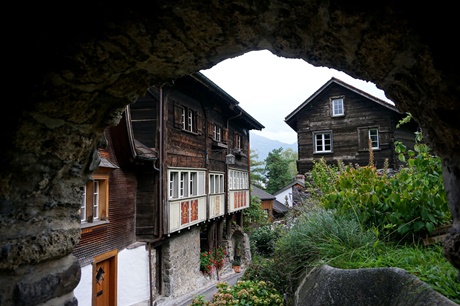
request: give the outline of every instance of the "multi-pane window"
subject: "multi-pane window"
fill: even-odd
[[[222,140],[222,128],[220,126],[214,125],[213,126],[213,140],[219,142],[223,141]]]
[[[94,179],[93,184],[93,220],[98,220],[99,218],[99,181]]]
[[[314,133],[314,151],[315,153],[319,153],[332,152],[332,132],[328,131],[329,132],[320,132]]]
[[[240,149],[241,151],[242,147],[242,139],[241,135],[240,135],[236,133],[234,135],[234,148],[236,149]]]
[[[216,174],[212,173],[210,174],[209,175],[209,193],[212,194],[219,194],[224,192],[224,175],[222,174]]]
[[[98,176],[94,175],[94,179],[88,182],[84,187],[83,195],[82,200],[80,211],[80,217],[82,223],[89,223],[101,220],[106,220],[108,212],[108,177],[102,175]]]
[[[377,149],[379,148],[379,144],[378,129],[376,128],[373,128],[369,129],[369,139],[370,139],[372,143],[372,147],[373,149]]]
[[[169,170],[169,180],[168,184],[169,188],[169,198],[171,199],[184,198],[203,195],[205,194],[205,171],[187,170]]]
[[[187,131],[194,132],[196,131],[196,115],[195,111],[185,107],[183,107],[182,110],[182,129]]]
[[[229,176],[228,180],[229,190],[248,189],[249,189],[248,171],[233,170],[229,170]]]
[[[340,116],[344,115],[344,109],[343,98],[335,98],[331,100],[332,106],[332,116]]]

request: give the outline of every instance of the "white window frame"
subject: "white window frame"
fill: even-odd
[[[225,192],[224,187],[224,174],[222,173],[210,173],[209,176],[209,194],[221,194]]]
[[[368,132],[369,138],[372,142],[372,149],[379,149],[379,133],[378,128],[369,128]]]
[[[319,131],[313,133],[313,143],[314,153],[331,153],[333,149],[333,136],[332,131]],[[328,147],[327,141],[329,141],[329,149],[326,149],[327,145]],[[320,144],[317,143],[318,139],[320,142]],[[322,136],[319,140],[318,136]],[[327,136],[329,136],[329,139],[327,139]]]
[[[168,191],[169,199],[179,199],[205,195],[205,170],[187,169],[170,169],[168,175],[168,183],[169,189]]]
[[[331,103],[332,117],[344,116],[344,98],[342,97],[334,97],[336,98],[331,98]]]
[[[181,122],[182,120],[182,130],[184,130],[190,132],[195,132],[196,118],[197,115],[195,111],[186,107],[181,107],[182,109]]]
[[[222,140],[222,128],[219,126],[215,124],[213,126],[213,140],[219,142],[223,141]]]
[[[248,178],[248,172],[246,171],[230,169],[229,171],[229,175],[228,180],[229,178],[228,185],[228,189],[231,190],[245,190],[249,189]]]
[[[93,183],[93,195],[92,193],[93,201],[93,220],[99,220],[99,198],[100,189],[99,187],[100,185],[98,180],[94,180]]]

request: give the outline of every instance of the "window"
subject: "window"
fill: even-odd
[[[193,110],[183,107],[182,110],[182,129],[187,131],[194,132],[196,131],[196,114]]]
[[[369,141],[371,141],[372,149],[380,149],[379,130],[377,127],[361,127],[363,128],[358,128],[358,147],[360,151],[368,151],[369,149]]]
[[[248,189],[249,189],[249,187],[248,172],[246,171],[233,170],[229,170],[229,179],[228,183],[229,187],[228,186],[229,190]]]
[[[314,153],[323,153],[332,152],[332,132],[328,131],[329,132],[318,132],[314,133]]]
[[[174,104],[174,128],[180,128],[181,130],[193,133],[200,134],[202,133],[202,119],[195,110],[182,105]]]
[[[107,220],[108,214],[108,176],[104,175],[93,175],[93,179],[86,184],[84,188],[82,202],[80,210],[80,217],[82,223],[91,223],[97,221],[103,221]]]
[[[221,142],[222,140],[222,128],[220,126],[214,125],[213,126],[213,137],[212,137],[214,141]]]
[[[344,114],[344,109],[343,98],[334,98],[331,100],[332,108],[332,116],[343,116]]]
[[[169,170],[169,180],[168,184],[169,188],[169,198],[171,199],[186,198],[196,196],[205,195],[205,171],[188,170],[184,169],[182,170]]]
[[[209,193],[212,194],[217,194],[224,193],[224,174],[215,174],[213,173],[209,175]]]
[[[242,138],[241,140],[242,136],[236,133],[234,135],[234,148],[237,149],[241,150],[242,148]]]
[[[379,144],[378,129],[376,128],[371,128],[373,129],[369,129],[369,139],[370,139],[372,143],[372,147],[373,149],[377,149],[379,148]]]

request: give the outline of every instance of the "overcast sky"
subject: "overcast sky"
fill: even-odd
[[[389,101],[385,96],[383,91],[379,90],[373,83],[355,79],[342,72],[324,67],[315,67],[300,59],[288,59],[276,56],[267,50],[250,52],[238,57],[226,60],[207,70],[200,71],[227,93],[240,102],[239,106],[265,127],[262,131],[251,130],[251,133],[255,133],[270,139],[278,140],[285,143],[294,143],[297,139],[297,134],[284,122],[285,118],[331,78],[335,77],[382,100]]]

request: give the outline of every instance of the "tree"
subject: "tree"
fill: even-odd
[[[288,162],[288,166],[289,164],[288,171],[291,176],[291,177],[295,177],[297,173],[297,166],[296,162],[298,158],[298,153],[291,148],[287,148],[281,152],[284,159],[285,158]]]
[[[274,193],[293,181],[293,176],[289,171],[290,163],[293,161],[286,158],[290,153],[282,154],[283,148],[281,147],[278,149],[274,149],[270,152],[265,160],[265,168],[267,175],[267,180],[266,191],[271,194]]]
[[[265,189],[267,180],[265,174],[265,162],[259,160],[258,152],[251,149],[250,154],[250,169],[251,173],[250,174],[251,184],[259,188],[264,189]]]

